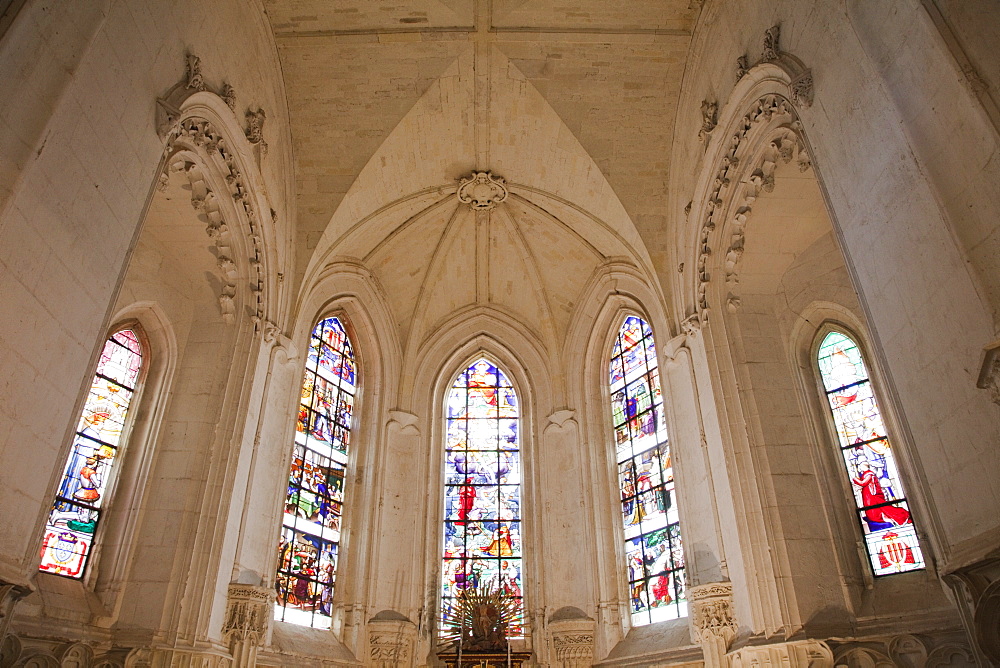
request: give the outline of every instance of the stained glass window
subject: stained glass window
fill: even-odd
[[[684,556],[682,548],[669,444],[664,420],[661,388],[653,335],[649,325],[639,317],[628,316],[619,331],[613,350],[609,369],[612,412],[621,497],[621,515],[624,527],[625,547],[632,625],[637,626],[687,615],[687,605],[684,587]]]
[[[128,328],[114,333],[104,345],[52,509],[46,523],[41,550],[40,571],[81,579],[94,546],[94,538],[108,500],[108,485],[120,448],[128,410],[135,392],[142,361],[142,349],[135,332]]]
[[[845,334],[834,331],[825,336],[818,353],[818,364],[837,433],[842,455],[853,490],[857,513],[871,564],[876,577],[925,568],[924,562],[902,483],[862,355],[856,343]]]
[[[523,615],[522,578],[522,547],[520,521],[520,491],[521,471],[518,441],[518,404],[515,390],[505,374],[487,359],[478,359],[457,377],[448,395],[445,476],[444,554],[442,585],[443,621],[447,622],[453,601],[465,589],[486,585],[502,591],[517,600]],[[521,627],[513,626],[513,636],[521,636]]]
[[[355,354],[342,322],[335,316],[318,321],[311,335],[296,424],[293,456],[289,474],[280,540],[276,587],[275,620],[326,629],[331,625],[332,603],[341,530],[344,483],[349,450],[356,385]]]

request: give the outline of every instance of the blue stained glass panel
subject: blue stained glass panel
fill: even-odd
[[[518,400],[511,382],[497,366],[483,358],[472,363],[458,376],[449,393],[446,404],[447,423],[445,442],[445,513],[442,573],[442,622],[446,621],[454,598],[467,588],[487,584],[503,589],[523,607],[521,574],[520,487],[521,473],[518,437]]]

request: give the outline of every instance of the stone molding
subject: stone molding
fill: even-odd
[[[380,619],[376,617],[368,621],[367,626],[369,665],[381,668],[392,668],[412,665],[417,632],[416,625],[407,618],[395,619]]]
[[[507,199],[509,193],[504,178],[495,176],[490,172],[477,171],[459,180],[459,185],[456,192],[459,201],[467,205],[475,211],[489,211]]]
[[[724,268],[728,290],[725,300],[727,309],[735,312],[743,302],[734,287],[738,280],[738,264],[743,253],[744,227],[755,199],[762,192],[770,192],[774,186],[774,172],[778,159],[786,163],[794,159],[800,171],[807,171],[811,165],[796,107],[810,107],[815,96],[812,72],[798,59],[780,49],[780,25],[774,25],[765,31],[760,58],[752,66],[746,53],[736,61],[736,92],[732,97],[739,100],[739,91],[748,87],[743,80],[747,79],[752,87],[764,80],[780,81],[782,90],[761,95],[749,103],[749,111],[732,121],[732,130],[722,134],[710,121],[712,109],[706,99],[702,104],[703,125],[698,137],[706,142],[713,132],[721,137],[710,141],[717,146],[720,141],[726,143],[713,152],[707,198],[696,207],[702,217],[697,252],[695,309],[702,322],[706,322],[709,314],[708,284],[712,278],[711,256],[720,244],[726,249],[720,263]],[[721,240],[714,238],[728,223],[732,224],[730,234]],[[759,152],[758,138],[765,143],[765,151]],[[729,215],[731,220],[722,220],[723,215]]]
[[[257,648],[263,643],[272,614],[273,589],[269,587],[237,583],[230,583],[228,590],[226,615],[222,630],[223,637],[228,641],[233,658],[233,665],[237,668],[251,667],[255,665]]]
[[[829,641],[833,652],[834,665],[838,668],[891,668],[897,666],[912,668],[942,668],[955,665],[975,665],[975,658],[962,637],[962,632],[956,631],[922,633],[918,635],[908,634],[879,638],[872,638],[861,641]]]
[[[218,299],[221,316],[228,325],[237,322],[237,303],[242,300],[249,308],[253,322],[259,326],[266,310],[263,233],[262,223],[274,221],[274,211],[263,210],[251,193],[248,179],[240,167],[232,141],[210,120],[196,113],[185,118],[184,103],[197,93],[216,96],[231,112],[235,103],[235,91],[227,83],[218,94],[208,87],[201,73],[200,59],[188,54],[186,76],[157,101],[157,131],[165,142],[163,168],[158,178],[158,189],[166,192],[172,174],[183,174],[191,190],[191,203],[201,219],[207,222],[206,233],[214,242],[220,288]],[[248,128],[244,131],[250,150],[259,160],[267,145],[263,138],[264,110],[246,111]],[[246,221],[225,220],[223,198],[229,198],[238,216]],[[236,227],[244,227],[239,244],[233,235]],[[210,179],[207,170],[217,172],[218,178]],[[246,246],[245,251],[237,251],[236,246]],[[240,127],[234,115],[233,124]],[[247,280],[239,279],[242,272]]]
[[[810,639],[742,648],[728,654],[730,668],[833,668],[834,664],[833,652],[826,642]]]

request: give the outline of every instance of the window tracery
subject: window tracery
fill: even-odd
[[[909,507],[887,433],[860,349],[852,338],[840,331],[832,331],[825,336],[819,348],[817,360],[825,394],[837,434],[842,456],[853,492],[855,505],[869,559],[876,577],[925,568],[924,561]]]
[[[442,593],[442,622],[447,622],[452,604],[462,591],[486,585],[500,590],[514,599],[523,615],[521,526],[520,521],[520,493],[521,467],[519,445],[519,414],[517,394],[511,382],[500,368],[485,358],[479,358],[460,373],[452,385],[447,400],[447,425],[445,451],[445,497]],[[521,636],[522,628],[516,624],[510,628],[513,636]]]
[[[356,363],[353,348],[343,323],[336,317],[328,317],[319,321],[312,331],[302,386],[280,538],[276,582],[277,596],[274,615],[276,620],[323,629],[330,628],[343,510],[345,473],[348,460],[353,412],[356,393]]]
[[[684,559],[675,494],[670,449],[664,418],[662,397],[655,345],[651,328],[640,317],[628,316],[617,334],[609,366],[611,402],[621,500],[621,516],[624,529],[625,551],[632,625],[637,626],[687,615],[687,604],[684,583]]]
[[[78,579],[82,578],[94,548],[96,533],[111,493],[109,486],[113,469],[125,444],[123,440],[128,412],[136,392],[143,359],[143,350],[136,332],[132,329],[122,329],[109,336],[102,350],[52,509],[47,519],[41,549],[40,571]]]

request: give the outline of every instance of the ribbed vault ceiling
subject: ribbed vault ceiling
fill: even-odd
[[[411,197],[423,189],[444,187],[474,168],[492,170],[512,182],[543,191],[605,221],[630,246],[627,253],[647,264],[661,261],[661,249],[638,240],[657,238],[664,225],[667,161],[681,76],[697,4],[686,0],[634,0],[626,4],[598,0],[396,0],[264,0],[281,56],[291,120],[296,172],[299,273],[337,245],[346,231],[395,201],[407,200],[416,213],[425,203]],[[495,234],[533,224],[512,202],[510,218],[519,222],[496,224]],[[396,226],[383,219],[381,233],[369,228],[365,234],[392,233]]]

